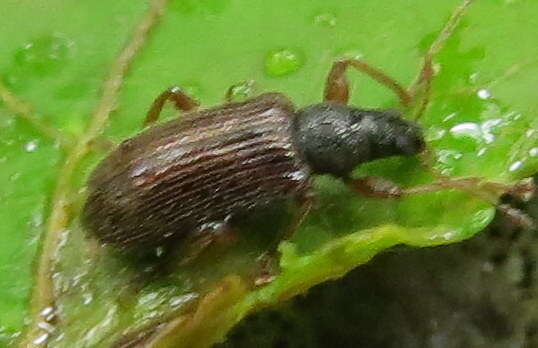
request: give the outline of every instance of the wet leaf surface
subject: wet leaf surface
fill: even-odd
[[[480,199],[456,190],[415,196],[398,201],[368,199],[351,194],[342,183],[324,176],[315,180],[319,203],[292,241],[282,244],[281,274],[270,285],[256,289],[252,283],[257,258],[275,233],[287,224],[291,207],[275,207],[243,221],[240,239],[232,248],[212,248],[193,264],[179,266],[175,257],[165,264],[154,250],[142,255],[125,255],[89,240],[75,219],[84,195],[78,193],[88,173],[104,154],[94,151],[79,161],[70,184],[69,213],[75,218],[61,235],[53,276],[56,305],[54,326],[46,327],[32,341],[42,339],[52,347],[108,347],[134,341],[154,347],[209,345],[218,340],[247,313],[281,302],[325,280],[339,277],[384,249],[400,243],[418,247],[457,242],[478,233],[490,220],[495,208]],[[207,106],[221,104],[228,86],[254,80],[238,90],[240,95],[253,95],[267,91],[281,91],[301,106],[320,102],[324,80],[332,62],[339,57],[361,56],[408,86],[417,75],[424,54],[460,2],[395,1],[380,6],[378,1],[341,1],[335,6],[322,1],[277,1],[252,3],[236,0],[174,0],[169,4],[160,22],[139,54],[121,89],[120,100],[104,133],[116,142],[138,133],[144,114],[155,96],[170,85],[180,84]],[[509,184],[535,173],[538,167],[538,108],[535,86],[538,75],[538,48],[532,28],[538,26],[538,5],[531,0],[509,1],[477,1],[434,61],[436,74],[432,102],[421,122],[435,156],[433,168],[449,176],[478,176]],[[87,133],[87,125],[97,104],[108,69],[147,9],[144,4],[124,1],[66,2],[62,0],[24,2],[9,0],[3,5],[4,23],[0,36],[0,78],[15,95],[33,105],[33,115],[45,124],[54,126],[76,139]],[[14,114],[5,101],[0,108],[0,274],[0,345],[14,345],[20,337],[28,311],[40,245],[53,204],[52,197],[67,153]],[[416,159],[395,158],[367,164],[356,171],[355,175],[381,175],[407,187],[433,180]],[[398,107],[396,98],[386,89],[355,73],[350,73],[353,89],[352,104],[368,107]],[[175,115],[172,109],[166,111],[169,118]]]

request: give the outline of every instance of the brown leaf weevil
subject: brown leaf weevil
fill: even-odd
[[[348,67],[353,67],[392,89],[399,97],[402,104],[409,105],[413,95],[388,76],[360,60],[349,59],[335,62],[327,79],[324,102],[296,110],[288,98],[279,93],[267,93],[241,103],[228,103],[206,110],[196,111],[198,103],[176,87],[165,91],[155,100],[148,113],[145,124],[156,122],[165,101],[172,100],[179,109],[188,112],[184,117],[152,127],[123,142],[98,165],[89,179],[89,193],[82,215],[82,224],[101,241],[126,249],[162,244],[167,238],[189,238],[196,236],[209,240],[224,230],[231,216],[281,199],[295,198],[302,202],[300,212],[290,231],[296,229],[311,207],[311,175],[316,174],[329,174],[342,179],[356,191],[373,195],[395,197],[402,192],[385,181],[369,178],[355,179],[350,177],[351,171],[362,163],[395,155],[415,155],[424,150],[425,144],[421,129],[413,122],[404,119],[394,110],[361,109],[347,105],[349,92],[345,73]],[[426,62],[422,75],[425,81],[432,67]]]

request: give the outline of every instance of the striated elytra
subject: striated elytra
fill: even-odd
[[[349,91],[344,75],[347,67],[352,66],[370,75],[398,93],[398,84],[379,71],[358,60],[336,61],[327,80],[324,102],[297,110],[288,98],[279,93],[267,93],[241,103],[230,102],[214,108],[198,111],[198,103],[177,88],[168,89],[156,99],[146,119],[146,124],[156,121],[166,100],[174,101],[178,108],[189,112],[180,118],[147,129],[134,137],[123,142],[100,163],[91,175],[88,184],[88,197],[82,213],[82,222],[86,230],[103,242],[125,249],[158,245],[170,238],[179,239],[199,236],[206,239],[221,232],[233,216],[282,199],[293,198],[301,202],[300,217],[290,231],[294,231],[311,206],[311,178],[313,174],[329,174],[342,179],[354,189],[380,196],[396,196],[394,188],[388,189],[372,180],[353,179],[349,176],[351,171],[364,162],[395,155],[414,155],[423,150],[425,146],[421,130],[415,123],[403,119],[393,110],[371,110],[347,106]],[[399,93],[403,103],[408,101]]]

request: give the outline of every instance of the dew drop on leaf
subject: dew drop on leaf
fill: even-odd
[[[25,151],[28,152],[34,152],[38,147],[38,142],[36,140],[32,140],[32,141],[27,142],[24,146]]]
[[[486,89],[480,89],[477,91],[477,95],[479,98],[484,100],[489,99],[492,97],[491,93]]]
[[[283,76],[291,74],[297,71],[303,64],[303,60],[302,56],[298,51],[289,49],[281,49],[269,52],[265,60],[265,72],[268,76],[275,77]]]
[[[230,96],[232,101],[241,101],[253,96],[254,92],[254,81],[250,80],[248,81],[244,81],[239,83],[232,86],[230,92]]]
[[[314,23],[317,25],[324,27],[333,27],[337,24],[337,20],[335,15],[333,13],[327,12],[325,13],[321,13],[314,16]]]
[[[509,168],[509,171],[512,172],[519,170],[523,167],[524,163],[523,161],[517,161],[513,163],[512,163]]]
[[[20,68],[31,74],[42,76],[49,75],[60,71],[65,64],[69,56],[70,47],[72,46],[71,42],[57,35],[49,35],[34,40],[26,44],[21,48],[15,52],[14,59],[14,63]]]

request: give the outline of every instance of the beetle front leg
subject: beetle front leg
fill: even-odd
[[[363,196],[375,198],[400,198],[403,193],[403,189],[393,182],[389,180],[380,177],[366,176],[368,177],[356,178],[348,178],[344,180],[347,186],[351,188],[351,190],[360,194]]]
[[[166,101],[173,101],[176,108],[182,111],[190,111],[197,108],[200,103],[193,98],[184,93],[180,87],[176,86],[168,89],[161,93],[154,101],[151,107],[148,112],[144,122],[144,127],[149,125],[157,121],[160,115],[164,105]]]
[[[348,178],[343,181],[354,191],[364,196],[375,198],[399,198],[414,195],[435,192],[450,189],[454,189],[466,192],[487,202],[495,206],[497,210],[504,214],[517,224],[529,228],[534,226],[534,222],[528,218],[525,214],[518,210],[505,204],[498,204],[498,197],[504,194],[508,194],[523,200],[527,200],[535,194],[537,188],[531,183],[524,182],[513,185],[508,185],[500,183],[486,181],[480,178],[473,177],[457,178],[439,177],[438,180],[430,184],[426,184],[408,188],[402,188],[392,181],[378,177],[364,177],[362,178]]]
[[[347,104],[349,99],[349,84],[345,75],[348,68],[352,67],[365,74],[394,92],[398,97],[402,105],[407,106],[410,104],[412,97],[405,88],[404,88],[395,80],[383,72],[364,61],[359,59],[345,59],[334,62],[326,81],[324,96],[324,100],[345,104]]]

